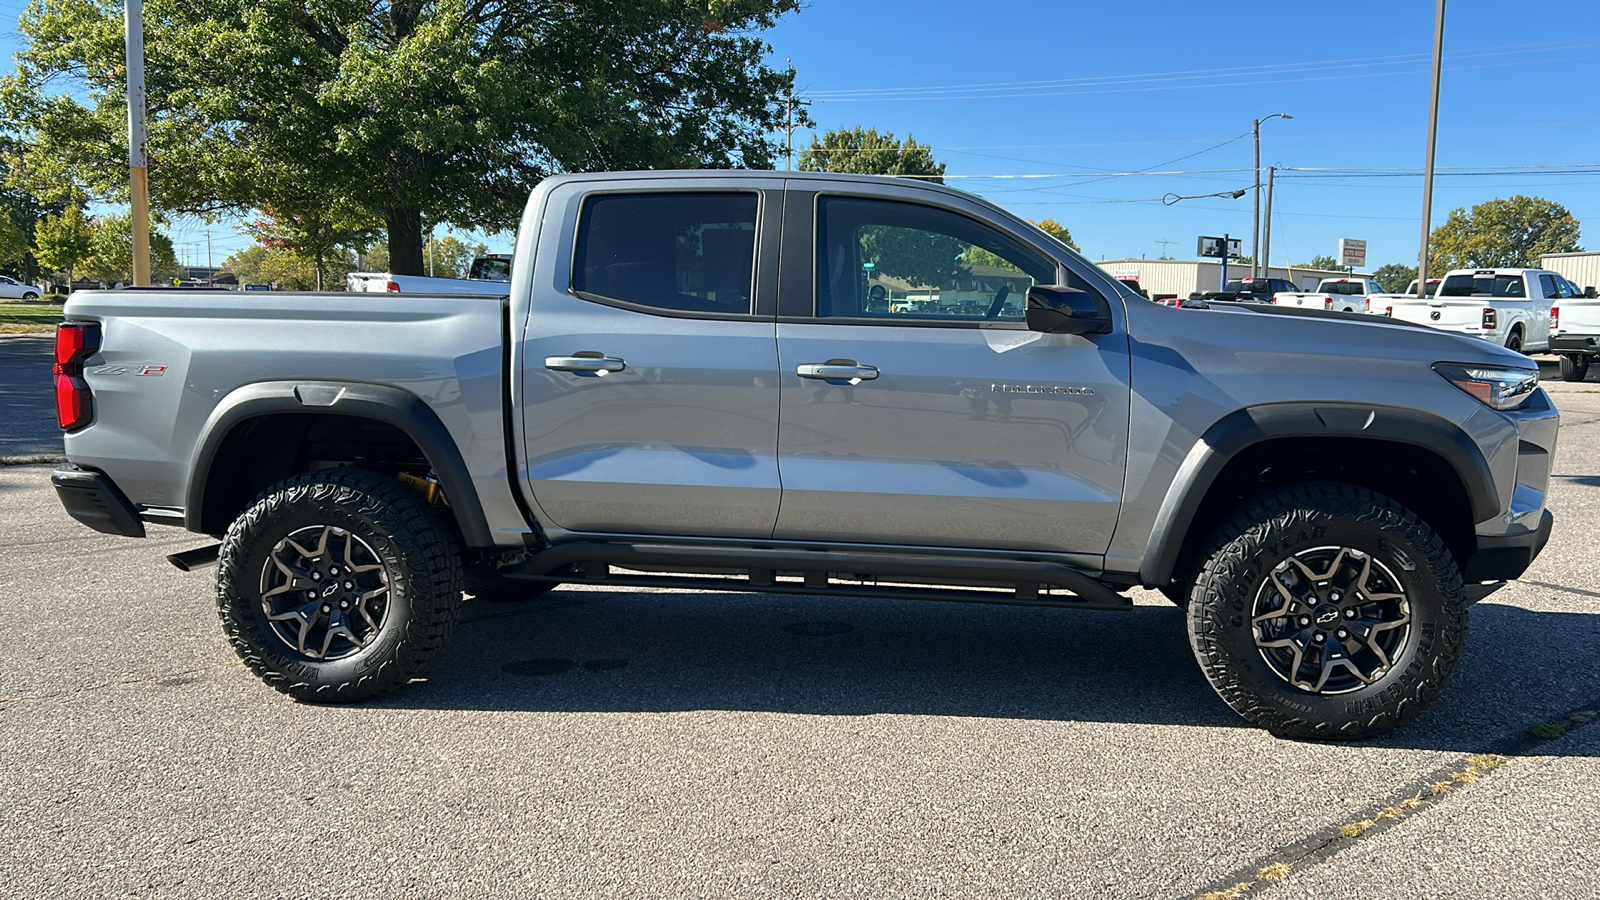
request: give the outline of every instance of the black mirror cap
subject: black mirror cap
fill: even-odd
[[[1593,286],[1586,286],[1583,296],[1588,299],[1592,299],[1597,298],[1600,294],[1597,294],[1596,288]]]
[[[1109,303],[1100,295],[1079,289],[1056,285],[1035,285],[1029,289],[1026,300],[1025,321],[1030,330],[1044,333],[1081,335],[1107,333],[1113,330]]]

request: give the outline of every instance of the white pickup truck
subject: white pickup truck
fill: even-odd
[[[1547,270],[1518,268],[1462,269],[1448,271],[1435,296],[1427,298],[1393,295],[1384,299],[1388,314],[1395,318],[1481,338],[1518,352],[1545,352],[1550,346],[1552,307],[1578,292],[1560,276]]]
[[[1593,286],[1588,286],[1581,291],[1573,284],[1557,274],[1556,279],[1557,288],[1562,292],[1559,306],[1552,306],[1550,350],[1560,356],[1560,367],[1563,381],[1580,382],[1585,380],[1590,363],[1600,358],[1600,301]]]
[[[1323,279],[1314,292],[1280,292],[1273,295],[1273,305],[1320,309],[1347,312],[1370,312],[1369,297],[1383,293],[1384,289],[1380,283],[1370,278],[1353,276]]]
[[[491,254],[477,257],[472,262],[467,279],[443,278],[403,275],[386,272],[352,272],[347,275],[346,290],[354,292],[433,293],[485,295],[505,295],[509,294],[510,260],[507,255]]]

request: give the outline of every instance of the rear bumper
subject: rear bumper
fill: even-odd
[[[1551,336],[1550,343],[1551,353],[1600,353],[1600,335],[1563,335]]]
[[[1537,528],[1517,535],[1477,537],[1477,551],[1466,560],[1462,579],[1468,583],[1512,580],[1522,575],[1548,542],[1553,524],[1553,515],[1544,509]]]
[[[144,537],[146,533],[138,512],[134,506],[109,477],[102,473],[70,465],[54,470],[51,481],[64,508],[77,521],[99,532],[132,537]]]

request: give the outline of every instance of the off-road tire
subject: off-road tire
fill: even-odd
[[[419,674],[444,643],[455,626],[460,608],[463,577],[460,553],[447,528],[419,496],[396,480],[361,468],[335,468],[296,475],[265,490],[229,528],[221,545],[217,578],[217,606],[228,639],[245,664],[272,688],[301,700],[323,703],[353,702],[374,697],[406,683]],[[263,573],[280,541],[300,529],[324,525],[346,530],[369,546],[382,564],[388,587],[386,613],[365,646],[339,659],[316,659],[299,652],[273,631],[263,607]]]
[[[1467,636],[1468,614],[1457,563],[1433,529],[1398,502],[1372,491],[1341,483],[1315,482],[1282,487],[1245,501],[1220,527],[1209,544],[1187,611],[1191,645],[1208,681],[1225,702],[1243,717],[1282,738],[1352,741],[1383,734],[1415,718],[1437,698],[1457,669]],[[1411,624],[1402,645],[1392,649],[1392,664],[1366,684],[1346,693],[1320,693],[1299,688],[1274,671],[1256,637],[1257,599],[1277,565],[1299,554],[1330,546],[1356,549],[1391,570],[1404,590]]]
[[[1560,358],[1560,373],[1563,380],[1567,382],[1581,382],[1585,380],[1589,369],[1590,361],[1588,357],[1575,354],[1563,354]]]

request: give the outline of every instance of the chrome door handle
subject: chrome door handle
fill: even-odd
[[[858,364],[849,360],[831,360],[826,363],[816,364],[802,364],[797,366],[796,373],[801,378],[828,380],[845,380],[856,382],[876,379],[879,375],[879,371],[876,367]]]
[[[608,357],[596,351],[581,351],[571,356],[556,356],[546,357],[545,364],[547,369],[603,376],[610,373],[622,371],[626,368],[624,359]]]

